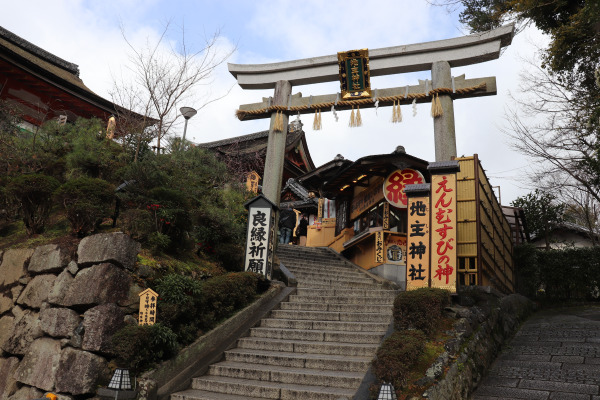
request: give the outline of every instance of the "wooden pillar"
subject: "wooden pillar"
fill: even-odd
[[[443,115],[435,118],[434,119],[435,161],[448,161],[457,156],[453,101],[450,95],[439,95],[439,99],[443,110]],[[432,85],[433,89],[442,88],[451,88],[452,84],[451,69],[449,63],[445,61],[437,61],[432,64]]]
[[[273,112],[271,116],[266,157],[263,178],[263,193],[267,199],[277,206],[280,204],[280,196],[287,134],[289,117],[283,112],[283,132],[278,132],[274,131],[274,126],[277,113]],[[273,105],[278,105],[287,106],[292,87],[289,81],[277,81],[275,88]]]

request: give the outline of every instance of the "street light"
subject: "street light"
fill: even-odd
[[[187,126],[188,120],[192,117],[197,114],[197,112],[194,108],[188,107],[181,107],[180,110],[181,113],[185,119],[185,123],[183,136],[182,141],[180,148],[180,151],[183,144],[185,141]]]

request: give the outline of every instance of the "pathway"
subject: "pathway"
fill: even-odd
[[[526,322],[491,367],[486,378],[482,382],[474,393],[472,400],[496,400],[513,399],[544,400],[600,400],[600,307],[577,307],[538,312]]]

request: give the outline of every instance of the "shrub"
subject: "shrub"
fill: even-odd
[[[6,190],[7,196],[17,203],[22,215],[26,230],[29,235],[36,234],[43,232],[46,223],[52,206],[52,194],[60,185],[58,181],[54,178],[46,175],[38,174],[28,174],[19,176],[10,181]]]
[[[221,266],[228,271],[233,272],[239,272],[243,270],[244,256],[244,249],[240,245],[231,243],[224,243],[217,246],[214,250],[214,257]]]
[[[413,329],[418,329],[429,335],[433,333],[436,325],[441,318],[445,307],[450,304],[450,293],[446,290],[434,288],[422,288],[412,291],[401,292],[395,299],[393,312],[394,316],[394,322],[396,330]]]
[[[67,213],[73,232],[81,236],[95,230],[96,225],[102,218],[110,215],[113,206],[112,201],[114,197],[114,189],[111,184],[101,179],[83,177],[68,181],[59,188],[57,192],[57,197],[63,205]]]
[[[153,325],[129,325],[123,328],[113,335],[111,342],[111,352],[117,356],[117,362],[132,369],[137,372],[143,371],[149,368],[154,364],[171,357],[178,351],[177,336],[170,328],[160,323]]]
[[[257,293],[257,287],[259,280],[259,275],[248,272],[242,272],[238,273],[229,273],[225,275],[218,276],[205,281],[202,286],[201,311],[203,320],[201,325],[206,329],[210,329],[218,322],[225,318],[229,317],[235,311],[249,304],[254,298]]]
[[[425,342],[426,338],[424,333],[418,330],[401,330],[393,333],[384,341],[378,350],[375,359],[372,363],[373,373],[380,382],[387,382],[392,383],[396,390],[400,390],[405,385],[410,369],[415,365],[425,348]]]
[[[165,234],[158,232],[152,232],[148,237],[148,244],[153,253],[156,254],[163,252],[168,249],[171,244],[171,240],[169,236]]]

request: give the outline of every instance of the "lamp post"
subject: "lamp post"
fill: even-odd
[[[185,123],[183,136],[181,144],[179,149],[180,151],[185,141],[187,127],[188,121],[190,118],[197,114],[197,112],[194,108],[188,107],[181,107],[180,110],[181,113],[185,119]]]

